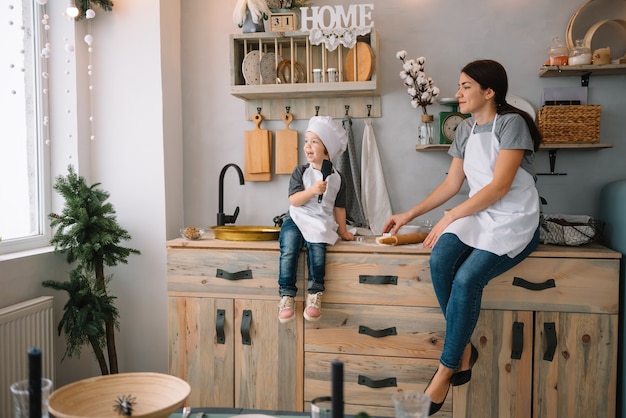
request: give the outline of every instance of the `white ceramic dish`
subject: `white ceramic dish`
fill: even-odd
[[[243,75],[247,85],[260,85],[260,55],[258,50],[253,50],[247,54],[244,58],[242,62],[242,69]]]
[[[507,95],[506,98],[507,103],[508,103],[528,113],[534,121],[536,118],[536,112],[533,106],[528,102],[520,97],[513,95]]]
[[[259,66],[260,70],[261,79],[263,84],[276,84],[276,72],[277,64],[283,60],[281,56],[277,57],[275,53],[270,52],[265,54],[261,57]]]

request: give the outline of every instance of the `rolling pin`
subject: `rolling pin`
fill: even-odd
[[[420,243],[424,241],[428,234],[427,232],[420,232],[422,233],[417,233],[397,235],[391,236],[381,237],[377,237],[375,241],[379,244],[396,245]]]

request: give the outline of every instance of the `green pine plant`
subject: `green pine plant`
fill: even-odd
[[[98,188],[100,183],[88,186],[83,177],[77,175],[70,164],[67,176],[57,176],[54,188],[65,200],[65,206],[60,214],[53,213],[49,214],[50,224],[54,232],[51,242],[57,252],[65,254],[67,262],[75,266],[71,272],[69,282],[43,281],[43,286],[68,292],[70,298],[64,308],[64,314],[58,326],[59,335],[64,331],[67,343],[66,356],[79,355],[84,343],[89,342],[99,363],[103,375],[119,372],[115,342],[115,329],[119,327],[117,310],[113,304],[115,297],[109,295],[107,285],[111,277],[105,276],[105,266],[110,267],[121,263],[126,264],[128,257],[132,254],[140,255],[140,251],[120,245],[121,241],[132,239],[129,233],[118,225],[112,204],[106,202],[110,193]],[[105,346],[108,359],[108,366],[104,354]]]
[[[107,11],[111,11],[114,5],[111,0],[76,0],[75,4],[79,11],[79,15],[75,18],[78,20],[82,19],[86,17],[86,11],[91,8],[92,8],[91,4],[97,4],[102,10]]]

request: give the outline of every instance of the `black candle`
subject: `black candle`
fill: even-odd
[[[343,367],[343,363],[335,359],[332,363],[332,376],[331,374],[332,382],[332,418],[344,418],[344,407],[343,386],[344,376]]]
[[[28,385],[29,397],[29,418],[41,418],[42,407],[41,390],[41,372],[42,364],[41,349],[34,347],[29,349],[28,350],[29,383]]]

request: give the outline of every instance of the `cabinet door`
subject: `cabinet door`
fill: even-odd
[[[168,297],[169,309],[169,373],[190,383],[191,392],[186,404],[192,406],[209,406],[234,407],[234,342],[233,319],[234,311],[232,299],[219,299],[184,297]]]
[[[533,339],[533,312],[525,311],[482,310],[472,340],[479,353],[479,358],[472,370],[472,379],[468,384],[453,388],[453,417],[482,418],[488,417],[509,418],[528,418],[532,416],[531,411]]]
[[[541,312],[536,316],[535,339],[534,396],[534,418],[566,417],[571,418],[604,417],[611,418],[615,417],[616,401],[616,381],[618,333],[618,315]]]
[[[303,411],[303,336],[302,302],[296,302],[296,320],[282,325],[278,320],[278,297],[274,300],[255,300],[239,299],[235,300],[235,408]]]

